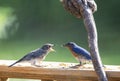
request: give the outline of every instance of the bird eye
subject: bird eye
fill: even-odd
[[[73,44],[69,43],[67,44],[70,46]]]
[[[52,47],[48,45],[48,48]]]

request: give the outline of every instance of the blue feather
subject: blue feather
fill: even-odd
[[[89,52],[85,49],[75,44],[74,45],[72,48],[72,52],[73,51],[77,54],[84,56],[86,59],[91,60],[91,57]]]

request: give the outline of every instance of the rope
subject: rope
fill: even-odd
[[[77,18],[81,18],[82,17],[81,12],[82,11],[83,11],[81,8],[80,3],[79,5],[79,1],[82,1],[83,4],[86,5],[87,8],[88,6],[89,10],[90,8],[93,14],[96,10],[97,12],[97,6],[95,2],[93,1],[95,0],[61,0],[61,2],[62,2],[65,9],[73,15],[77,17]]]

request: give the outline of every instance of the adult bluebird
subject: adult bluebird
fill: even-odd
[[[50,52],[55,50],[51,47],[55,46],[52,44],[48,44],[50,43],[44,45],[40,48],[36,49],[37,50],[32,51],[19,60],[12,64],[7,67],[11,67],[16,64],[20,62],[26,62],[24,61],[31,63],[31,65],[38,66],[40,66],[36,64],[39,63],[41,63],[45,58],[48,54]]]
[[[63,45],[63,46],[68,48],[72,53],[72,54],[76,59],[78,62],[79,60],[80,66],[86,63],[87,62],[91,61],[91,57],[89,52],[85,49],[77,45],[77,44],[73,42],[69,42]]]

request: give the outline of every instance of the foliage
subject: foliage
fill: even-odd
[[[58,51],[56,56],[59,56],[59,52],[63,58],[60,58],[58,61],[62,60],[60,59],[66,59],[63,61],[67,61],[67,60],[66,58],[69,54],[68,50],[60,47],[59,46],[64,43],[68,42],[73,41],[84,47],[88,50],[87,35],[87,34],[82,21],[81,19],[77,19],[73,16],[64,10],[59,0],[1,0],[0,3],[0,7],[7,11],[3,14],[4,11],[0,9],[0,13],[2,16],[0,15],[0,19],[3,17],[7,19],[11,18],[15,20],[9,20],[9,23],[11,23],[11,25],[9,25],[10,30],[5,30],[7,37],[3,40],[2,38],[0,41],[0,53],[1,59],[15,59],[20,57],[29,51],[34,49],[38,47],[47,42],[53,43],[57,45],[56,48]],[[118,8],[119,8],[120,4],[119,6],[120,1],[115,1],[111,0],[108,4],[108,1],[100,0],[95,0],[98,5],[98,10],[94,15],[97,26],[99,38],[99,46],[101,55],[105,64],[120,64],[116,62],[120,60],[113,58],[114,56],[119,57],[120,39],[119,33],[120,28],[119,17],[120,12]],[[4,28],[6,27],[5,23],[1,20],[0,21],[4,26],[5,24]],[[0,32],[0,36],[2,35],[3,39],[5,37],[2,32]],[[48,55],[48,60],[52,60],[53,60],[51,54],[50,59]],[[65,58],[64,58],[62,54],[66,54]],[[0,30],[2,28],[1,24],[0,26]],[[13,33],[10,35],[9,31]],[[18,55],[15,57],[16,53]],[[6,57],[5,53],[6,54],[8,55]],[[69,61],[72,59],[70,57],[70,60],[68,60]],[[53,59],[57,60],[56,58]],[[113,63],[112,60],[110,59],[113,59]],[[110,57],[107,56],[109,55]],[[73,61],[74,63],[74,58]]]

